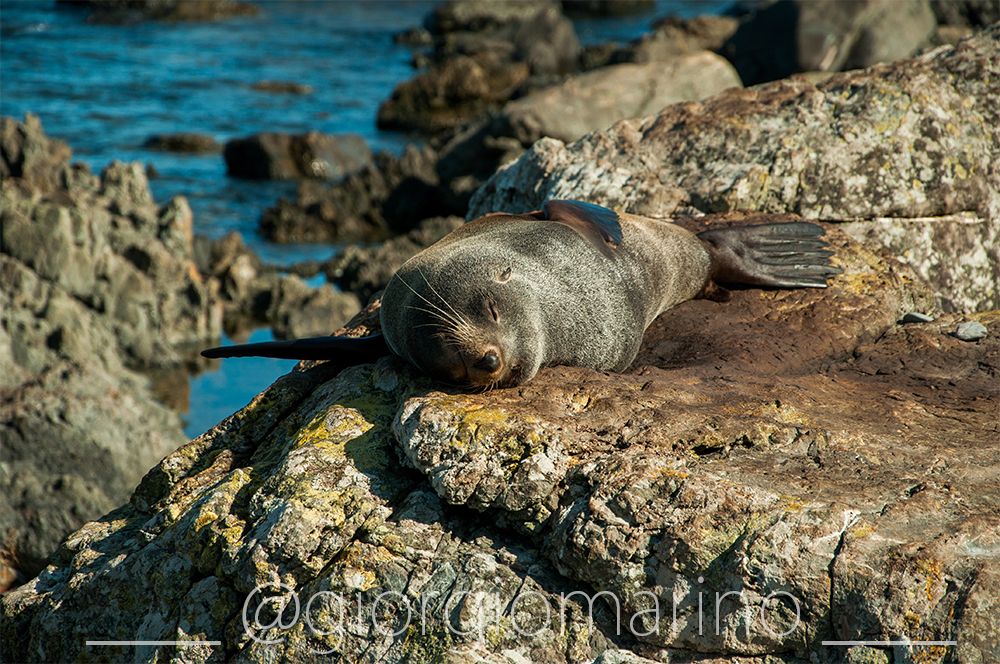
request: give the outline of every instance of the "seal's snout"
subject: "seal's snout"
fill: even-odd
[[[489,346],[484,349],[480,348],[478,352],[464,358],[467,368],[467,379],[469,384],[473,386],[487,386],[499,382],[505,371],[505,365],[501,351],[497,347]]]
[[[496,371],[501,366],[501,362],[499,356],[495,351],[491,349],[485,353],[483,357],[479,361],[474,364],[475,368],[491,373]]]

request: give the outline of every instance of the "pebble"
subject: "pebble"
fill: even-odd
[[[958,325],[952,336],[964,341],[976,341],[983,338],[987,335],[987,328],[982,324],[975,321],[967,321]]]
[[[935,319],[930,315],[919,312],[908,312],[898,321],[903,324],[918,323],[926,323],[931,322]]]

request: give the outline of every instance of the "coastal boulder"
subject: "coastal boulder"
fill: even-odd
[[[728,211],[793,212],[808,218],[850,222],[853,235],[894,250],[936,288],[940,304],[950,310],[990,309],[999,305],[1000,273],[997,269],[1000,240],[1000,113],[994,101],[1000,93],[1000,27],[995,26],[953,47],[942,47],[915,59],[838,74],[817,85],[798,77],[752,88],[730,90],[699,103],[675,104],[648,118],[624,121],[568,145],[553,139],[541,139],[517,161],[501,169],[474,194],[470,205],[469,218],[494,210],[533,210],[548,198],[581,198],[640,214],[665,217],[679,211]]]
[[[223,152],[227,167],[227,172],[230,176],[251,179],[286,179],[309,178],[336,180],[360,171],[372,164],[372,153],[363,138],[355,134],[329,135],[313,132],[297,135],[267,132],[227,141]]]
[[[827,227],[841,273],[826,290],[738,291],[728,303],[686,302],[652,324],[635,365],[620,375],[566,367],[544,369],[526,386],[475,394],[447,390],[392,358],[341,370],[329,363],[303,363],[231,417],[163,460],[146,475],[127,504],[69,536],[40,577],[0,597],[0,656],[5,660],[71,660],[101,655],[86,640],[194,640],[183,656],[196,659],[291,660],[325,656],[401,661],[655,661],[696,650],[702,657],[856,662],[867,650],[831,651],[824,641],[900,638],[958,642],[953,651],[959,661],[990,661],[1000,646],[995,593],[1000,458],[993,431],[1000,394],[990,368],[1000,361],[999,313],[974,315],[991,333],[973,344],[950,336],[959,316],[900,327],[903,312],[932,308],[932,295],[906,266]],[[121,656],[146,660],[174,656],[170,646],[122,646]],[[369,334],[378,308],[373,304],[345,334]],[[725,217],[690,221],[701,225],[742,220]],[[899,657],[916,656],[921,648],[900,646]],[[789,219],[764,215],[743,223]]]
[[[480,2],[476,0],[453,0],[443,3],[433,10],[425,22],[434,45],[428,59],[429,67],[411,80],[400,84],[379,108],[377,120],[379,128],[409,130],[436,133],[459,126],[502,104],[523,88],[547,84],[577,69],[580,46],[571,22],[562,14],[558,3],[546,0],[526,0],[500,3]]]
[[[780,0],[773,3],[766,3],[747,17],[720,51],[734,63],[746,85],[784,78],[795,73],[813,71],[834,71],[868,66],[879,62],[911,56],[928,43],[936,27],[935,17],[928,0]]]

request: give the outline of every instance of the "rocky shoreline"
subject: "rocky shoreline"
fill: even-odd
[[[1000,168],[1000,15],[988,1],[779,2],[728,16],[665,20],[633,43],[581,47],[566,12],[609,13],[616,3],[458,2],[440,4],[422,27],[404,34],[421,70],[385,101],[378,122],[425,132],[426,144],[375,156],[356,138],[269,133],[232,140],[223,148],[195,134],[161,136],[160,149],[222,151],[235,177],[298,179],[298,195],[262,211],[261,232],[271,240],[343,243],[331,261],[276,268],[261,261],[235,233],[214,241],[194,235],[192,212],[183,197],[154,202],[142,165],[114,163],[95,176],[32,116],[0,124],[0,429],[4,444],[0,512],[0,660],[312,661],[324,654],[365,661],[614,662],[987,662],[1000,658],[1000,517]],[[804,218],[824,224],[842,270],[827,290],[733,291],[730,301],[691,300],[653,323],[636,363],[621,375],[554,366],[521,387],[468,395],[431,382],[392,357],[350,368],[305,361],[216,427],[185,444],[176,410],[199,348],[265,323],[280,337],[377,330],[378,292],[401,262],[470,218],[494,210],[531,210],[551,198],[578,198],[690,226]],[[86,641],[203,641],[190,647],[132,646],[109,652]],[[94,3],[164,21],[168,10]],[[896,645],[828,645],[835,641],[889,641]],[[303,280],[322,274],[330,283],[314,289]]]

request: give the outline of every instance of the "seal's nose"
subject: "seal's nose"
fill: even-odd
[[[474,366],[477,368],[489,372],[494,372],[500,365],[500,359],[498,355],[495,351],[489,350]]]

